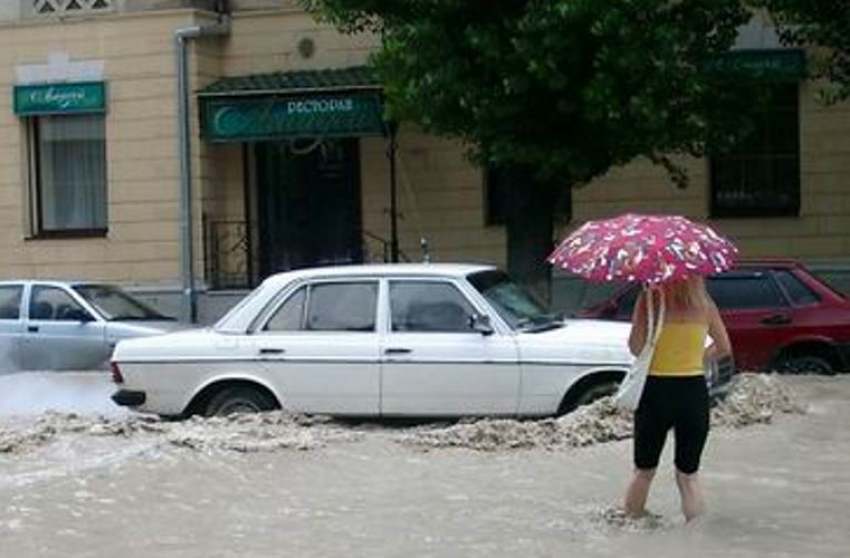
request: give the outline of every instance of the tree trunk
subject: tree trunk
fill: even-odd
[[[545,261],[553,248],[553,216],[556,189],[552,185],[536,179],[533,172],[528,168],[518,167],[505,170],[505,179],[508,185],[509,201],[506,208],[507,244],[507,262],[508,272],[519,282],[533,291],[544,302],[548,304],[551,299],[551,266]]]

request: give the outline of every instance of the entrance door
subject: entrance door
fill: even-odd
[[[316,141],[302,140],[295,142],[270,142],[257,144],[258,213],[260,246],[260,265],[263,276],[282,271],[313,266],[361,262],[362,256],[360,183],[358,140],[354,139]]]

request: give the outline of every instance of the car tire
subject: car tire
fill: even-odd
[[[828,375],[835,375],[836,371],[830,362],[826,359],[816,356],[799,355],[782,358],[775,367],[777,372],[783,374],[805,374]]]
[[[587,405],[603,397],[609,396],[614,394],[618,388],[620,381],[605,380],[591,384],[585,389],[573,400],[573,404],[569,410],[573,410],[584,405]]]
[[[253,413],[269,411],[279,408],[279,406],[273,397],[257,388],[246,386],[234,386],[221,389],[210,398],[204,409],[204,417],[225,416],[237,413]]]

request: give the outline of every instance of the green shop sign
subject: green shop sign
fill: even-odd
[[[201,97],[202,130],[204,139],[211,142],[240,142],[302,137],[346,137],[384,134],[384,127],[381,99],[377,93],[356,93],[295,97]]]
[[[807,72],[806,59],[804,51],[796,49],[778,49],[776,50],[747,50],[731,51],[713,60],[709,65],[709,69],[716,72],[746,78],[770,81],[798,81],[806,78]]]
[[[23,116],[96,112],[104,112],[106,108],[106,87],[104,82],[89,82],[85,83],[72,83],[14,86],[14,113]]]

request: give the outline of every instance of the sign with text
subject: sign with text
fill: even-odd
[[[795,49],[778,49],[774,50],[743,50],[731,51],[711,61],[709,65],[710,70],[728,75],[772,81],[798,81],[806,78],[807,72],[805,53],[801,50]]]
[[[20,116],[101,112],[106,111],[106,88],[104,82],[88,82],[86,83],[70,83],[35,85],[23,85],[14,87],[14,113]]]
[[[377,93],[353,93],[349,94],[321,95],[302,97],[202,97],[202,126],[204,139],[213,142],[236,142],[270,140],[303,137],[353,137],[367,135],[380,135],[384,133],[381,98]]]

